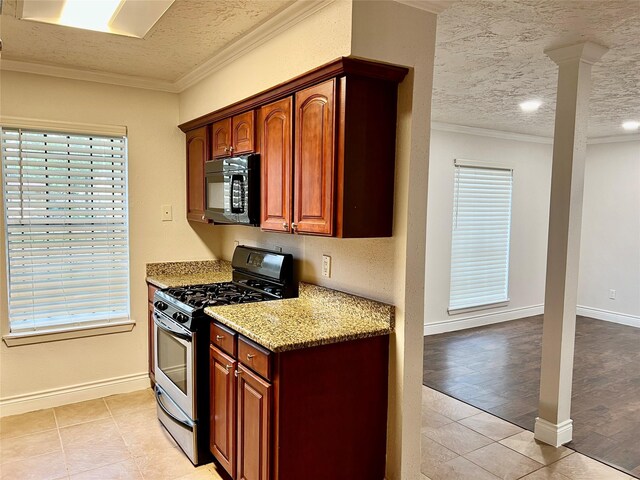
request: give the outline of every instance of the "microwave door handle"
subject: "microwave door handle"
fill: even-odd
[[[195,423],[188,419],[180,419],[170,412],[168,408],[164,404],[162,392],[157,385],[155,391],[156,400],[158,405],[169,418],[183,427],[189,430],[189,431],[193,431]]]
[[[162,330],[173,336],[184,340],[188,342],[191,342],[191,337],[185,333],[172,329],[168,326],[162,322],[158,314],[154,312],[154,322],[157,327]]]
[[[232,175],[231,182],[231,212],[240,214],[244,212],[244,195],[243,182],[244,180],[243,175]]]

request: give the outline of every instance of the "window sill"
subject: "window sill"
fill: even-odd
[[[473,312],[476,311],[496,308],[508,306],[510,301],[508,298],[506,301],[496,302],[494,303],[481,305],[462,308],[452,309],[448,309],[447,311],[449,315],[455,315]]]
[[[131,331],[135,325],[134,321],[127,320],[127,321],[115,323],[108,323],[101,325],[91,325],[84,327],[75,327],[27,332],[10,333],[3,336],[4,343],[9,347],[41,343],[93,336],[111,334]]]

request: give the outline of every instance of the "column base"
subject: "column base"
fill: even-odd
[[[557,447],[568,443],[572,440],[573,420],[569,419],[559,424],[554,424],[537,416],[535,423],[534,432],[534,436],[536,440],[540,441],[552,446]]]

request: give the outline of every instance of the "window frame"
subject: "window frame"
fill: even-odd
[[[450,232],[451,233],[449,263],[449,294],[448,299],[447,312],[450,316],[491,309],[501,308],[509,305],[510,301],[511,259],[512,236],[513,228],[513,193],[515,182],[515,169],[513,164],[495,161],[474,160],[459,158],[453,160],[454,170],[454,179],[453,183],[454,195],[454,199],[450,218],[452,222]],[[452,286],[451,282],[453,262],[454,213],[456,208],[455,199],[456,180],[455,171],[456,167],[480,168],[498,170],[507,170],[511,172],[511,193],[509,205],[510,209],[509,220],[509,232],[506,265],[506,283],[505,287],[506,295],[506,299],[476,305],[472,305],[460,307],[451,308],[451,296]]]
[[[11,332],[8,306],[9,280],[8,263],[9,259],[7,227],[5,215],[4,196],[0,225],[5,252],[0,259],[0,289],[2,290],[0,306],[2,339],[8,347],[54,341],[131,331],[136,326],[136,321],[132,318],[131,299],[131,249],[130,226],[129,179],[129,164],[128,131],[125,126],[67,122],[32,119],[28,118],[0,116],[0,128],[7,129],[20,129],[28,131],[39,131],[44,133],[91,136],[123,137],[125,160],[125,195],[127,240],[126,244],[127,252],[127,318],[120,319],[109,322],[80,324],[73,325],[68,324],[40,330]],[[4,193],[4,174],[2,189]]]

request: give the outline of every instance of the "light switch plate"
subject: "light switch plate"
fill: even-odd
[[[161,217],[162,221],[172,221],[172,205],[162,205],[162,215]]]

